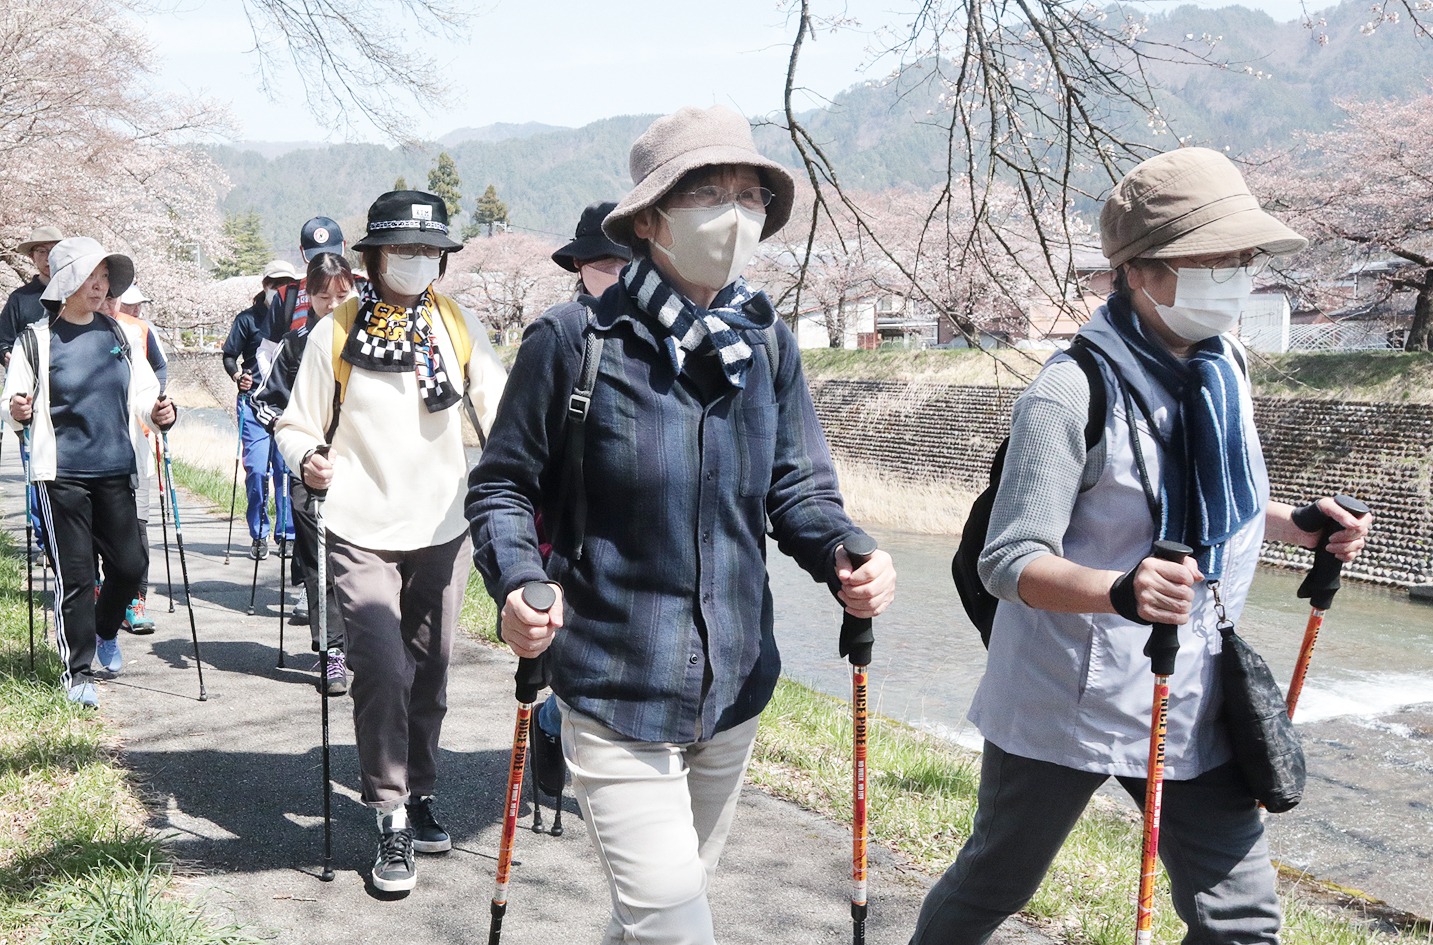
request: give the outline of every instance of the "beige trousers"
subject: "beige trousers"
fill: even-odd
[[[610,885],[613,906],[603,944],[636,943],[643,945],[715,945],[707,888],[728,837],[759,721],[755,718],[702,743],[641,742],[623,736],[563,703],[563,747],[577,799]]]

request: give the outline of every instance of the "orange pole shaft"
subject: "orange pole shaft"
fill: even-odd
[[[521,797],[532,712],[532,703],[520,703],[516,719],[506,798],[506,806],[500,846],[493,903],[499,905],[506,904]]]
[[[1137,906],[1136,945],[1149,945],[1152,939],[1153,905],[1162,799],[1169,693],[1168,676],[1156,675],[1155,680],[1150,745],[1144,812],[1141,870]]]
[[[1312,607],[1296,665],[1286,696],[1286,705],[1288,716],[1292,719],[1300,696],[1311,661],[1312,654],[1323,622],[1326,611]]]
[[[867,808],[867,666],[852,666],[853,714],[853,795],[852,902],[854,906],[863,907],[867,904],[867,851],[868,847]]]

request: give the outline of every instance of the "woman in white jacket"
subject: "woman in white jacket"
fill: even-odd
[[[274,427],[280,451],[311,491],[327,491],[323,517],[337,603],[343,612],[363,801],[377,812],[380,841],[371,879],[380,892],[411,890],[417,882],[413,854],[450,850],[452,842],[433,814],[440,732],[446,708],[447,668],[471,557],[463,506],[467,468],[458,405],[467,396],[483,431],[490,426],[507,375],[477,318],[431,288],[443,271],[446,253],[462,246],[448,236],[446,207],[440,198],[416,190],[384,193],[369,209],[367,235],[353,247],[361,252],[371,283],[312,328],[288,406]]]
[[[95,239],[83,237],[61,240],[50,252],[51,280],[41,298],[52,316],[29,327],[16,342],[3,393],[14,429],[29,428],[31,473],[57,587],[57,640],[64,665],[61,681],[71,701],[92,708],[98,705],[92,660],[113,674],[124,664],[116,638],[128,604],[134,598],[145,561],[136,519],[135,478],[148,451],[140,419],[146,415],[155,426],[166,430],[176,419],[173,404],[162,398],[158,380],[143,355],[132,351],[125,331],[101,310],[107,297],[119,295],[133,282],[134,265],[126,255],[107,253]],[[97,599],[94,593],[96,552],[106,561],[106,581]]]

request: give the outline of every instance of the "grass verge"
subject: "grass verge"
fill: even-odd
[[[68,703],[58,684],[61,668],[52,647],[37,639],[35,676],[29,673],[29,618],[24,589],[24,555],[6,534],[0,534],[0,809],[6,813],[0,820],[0,942],[75,945],[132,945],[139,942],[172,945],[238,945],[255,941],[234,928],[211,925],[193,906],[173,894],[172,874],[157,836],[147,828],[144,808],[116,761],[110,726],[98,715]]]

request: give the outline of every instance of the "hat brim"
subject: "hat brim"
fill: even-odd
[[[578,237],[551,254],[551,258],[557,265],[570,272],[578,272],[577,261],[610,257],[630,261],[632,257],[632,251],[626,246],[613,241],[600,231]]]
[[[108,262],[109,276],[109,295],[118,299],[133,283],[135,272],[133,261],[128,256],[117,253],[93,253],[77,258],[59,273],[52,273],[50,281],[41,295],[41,301],[52,311],[59,309],[65,300],[82,286],[101,262]]]
[[[1261,209],[1249,208],[1226,215],[1183,233],[1168,242],[1157,245],[1137,254],[1141,258],[1164,259],[1180,257],[1220,255],[1257,250],[1273,255],[1288,255],[1304,249],[1309,241]]]
[[[355,251],[392,245],[421,245],[430,246],[449,251],[457,251],[462,249],[464,244],[453,240],[447,235],[434,230],[406,229],[397,229],[387,231],[371,232],[352,246]]]
[[[763,184],[775,194],[767,209],[761,239],[765,240],[780,230],[788,221],[794,200],[795,185],[791,174],[782,166],[747,148],[733,145],[712,145],[682,153],[655,169],[625,196],[603,222],[603,231],[616,242],[634,246],[640,241],[633,230],[632,218],[641,211],[656,204],[686,173],[699,168],[728,165],[753,167],[761,175]]]
[[[34,248],[41,245],[58,243],[60,240],[55,240],[46,239],[42,240],[29,240],[22,242],[17,246],[16,250],[19,254],[28,256]]]
[[[302,250],[301,255],[306,262],[323,253],[342,254],[344,250],[344,242],[341,240],[323,245]]]

